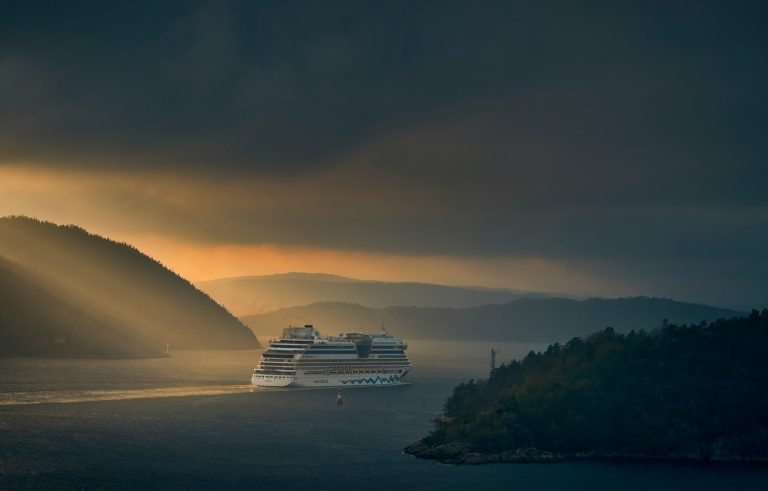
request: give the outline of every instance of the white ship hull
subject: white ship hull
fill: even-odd
[[[289,376],[271,375],[258,375],[254,374],[251,381],[253,385],[265,387],[341,387],[368,386],[382,386],[395,385],[401,381],[407,374],[409,370],[402,370],[397,373],[390,373],[376,372],[360,374],[350,374],[332,375],[316,374],[310,375],[300,374],[294,377]]]
[[[251,381],[252,385],[266,387],[284,387],[289,385],[295,381],[295,377],[290,376],[272,375],[260,375],[254,374]]]

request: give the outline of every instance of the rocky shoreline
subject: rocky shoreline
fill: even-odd
[[[697,444],[693,442],[682,451],[663,455],[652,455],[638,454],[622,451],[614,451],[600,452],[596,451],[563,453],[552,452],[531,447],[506,450],[498,453],[487,453],[479,452],[467,441],[454,441],[437,444],[428,444],[423,441],[415,442],[405,448],[404,453],[420,458],[435,460],[445,464],[462,465],[474,465],[496,463],[556,463],[568,460],[643,460],[666,461],[753,463],[768,464],[768,455],[746,455],[731,447],[727,439],[720,439],[709,445]]]
[[[405,453],[420,458],[437,460],[447,464],[467,464],[471,465],[503,462],[512,463],[553,463],[565,460],[565,456],[560,454],[532,448],[521,448],[492,454],[477,452],[468,442],[456,441],[434,445],[429,445],[419,440],[403,449]]]

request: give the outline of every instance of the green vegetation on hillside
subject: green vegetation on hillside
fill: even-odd
[[[596,455],[729,460],[766,460],[768,456],[768,310],[744,317],[721,320],[705,325],[668,325],[652,332],[640,331],[622,335],[609,328],[583,339],[576,338],[563,345],[553,344],[543,353],[529,353],[522,361],[513,361],[494,370],[489,379],[464,383],[456,387],[444,406],[444,415],[436,420],[435,429],[413,453],[439,457],[441,445],[459,442],[471,451],[489,454],[530,447],[566,454],[594,451]]]
[[[504,304],[458,309],[448,308],[398,307],[376,309],[348,303],[326,302],[299,307],[288,308],[255,316],[246,316],[241,319],[259,335],[274,335],[287,325],[315,324],[321,331],[332,332],[377,329],[382,323],[401,336],[413,339],[472,340],[540,342],[562,341],[592,333],[596,327],[611,326],[621,332],[657,326],[665,319],[674,323],[691,323],[738,315],[735,311],[659,298],[635,297],[636,298],[574,300],[562,298],[520,299]]]
[[[258,343],[252,332],[227,311],[184,279],[129,245],[115,242],[89,233],[76,226],[61,226],[24,217],[0,217],[0,256],[7,258],[5,275],[10,278],[10,267],[15,278],[25,278],[37,287],[30,289],[8,287],[0,298],[0,333],[11,337],[3,338],[3,354],[50,354],[48,347],[40,344],[40,353],[30,353],[28,348],[36,344],[22,343],[18,334],[26,329],[25,337],[34,336],[39,341],[47,337],[44,333],[65,330],[68,334],[57,338],[79,339],[82,343],[69,345],[68,356],[102,356],[141,352],[162,352],[168,342],[173,349],[232,349],[256,347]],[[69,306],[65,311],[53,309],[52,304]],[[80,320],[74,312],[82,312],[87,320]],[[37,315],[35,311],[52,313],[46,316]]]

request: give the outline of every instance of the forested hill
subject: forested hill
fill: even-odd
[[[50,286],[16,264],[0,256],[0,356],[50,356],[139,357],[157,355],[161,351],[159,346],[153,346],[141,337],[132,335],[132,331],[114,319],[100,317],[96,314],[67,300],[64,295],[52,290]]]
[[[768,309],[743,317],[721,320],[705,325],[670,325],[650,332],[640,331],[622,335],[609,328],[582,339],[576,338],[563,345],[555,344],[542,353],[531,353],[520,361],[513,361],[494,370],[489,379],[464,383],[455,388],[445,404],[444,415],[436,419],[435,429],[425,440],[408,448],[409,452],[422,457],[469,463],[530,460],[550,461],[565,456],[630,457],[768,462]]]
[[[67,304],[99,320],[102,328],[125,338],[137,339],[160,352],[170,342],[172,349],[237,349],[259,346],[252,332],[226,310],[190,283],[133,247],[103,238],[71,225],[61,226],[24,217],[0,217],[0,254],[15,263],[16,275],[23,273]],[[6,319],[15,318],[19,323],[12,325],[6,320],[0,329],[18,331],[18,326],[23,324],[24,312],[6,295],[0,301]],[[109,343],[100,350],[112,350],[117,354],[125,348]],[[80,324],[73,322],[66,324],[72,334],[79,333]],[[91,326],[81,332],[94,332],[96,324],[86,323]],[[84,348],[82,356],[96,355]],[[5,347],[5,353],[14,349]]]
[[[382,324],[398,335],[413,339],[475,340],[504,341],[562,341],[587,334],[608,325],[621,332],[661,325],[663,321],[682,323],[709,321],[739,314],[731,310],[658,298],[635,297],[618,299],[592,299],[581,301],[561,298],[519,299],[506,304],[457,309],[448,308],[393,307],[375,309],[347,303],[327,302],[284,309],[255,316],[246,316],[241,319],[259,335],[267,336],[276,334],[287,325],[315,324],[321,331],[331,333],[353,330],[375,331]]]

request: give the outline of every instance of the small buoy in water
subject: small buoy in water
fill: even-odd
[[[343,406],[343,399],[340,387],[337,391],[337,405],[341,406],[342,404]]]

